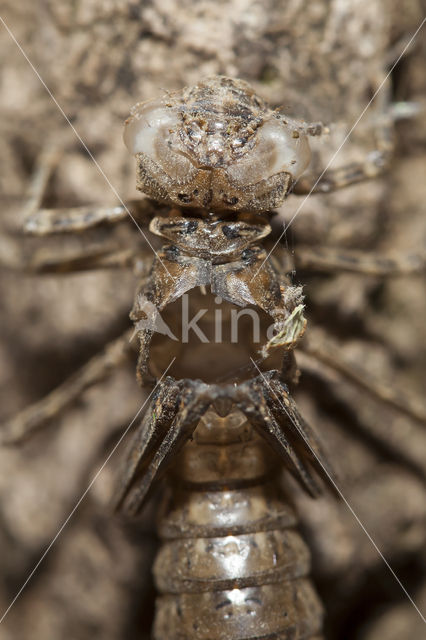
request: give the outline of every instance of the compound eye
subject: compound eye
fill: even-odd
[[[266,155],[270,149],[269,160],[272,174],[278,173],[284,171],[290,173],[295,180],[299,178],[309,164],[311,157],[311,153],[307,137],[299,131],[293,127],[286,125],[278,120],[272,120],[265,124],[260,133],[261,137],[260,145],[264,145]]]
[[[253,149],[229,170],[230,177],[241,184],[253,184],[282,172],[289,173],[294,180],[298,179],[310,162],[311,154],[307,136],[290,126],[277,119],[272,119],[264,124],[259,130],[257,136],[257,142]]]
[[[173,179],[178,181],[186,179],[194,170],[192,163],[182,154],[174,151],[173,136],[181,123],[175,109],[166,105],[163,100],[154,100],[136,106],[132,110],[132,116],[126,121],[123,136],[125,145],[132,154],[145,154],[158,165]]]
[[[132,110],[132,116],[126,121],[123,136],[124,142],[129,151],[133,154],[144,153],[151,157],[155,156],[157,139],[166,135],[172,131],[178,124],[178,118],[173,108],[168,107],[160,100],[154,100],[135,106]]]

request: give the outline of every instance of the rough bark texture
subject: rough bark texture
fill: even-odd
[[[248,80],[263,97],[293,115],[337,123],[314,157],[314,169],[328,160],[369,99],[392,48],[414,31],[423,16],[421,2],[387,3],[371,0],[354,3],[236,0],[216,2],[48,1],[36,4],[5,2],[4,19],[122,198],[135,197],[133,164],[121,142],[122,123],[133,103],[198,81],[201,76],[220,73]],[[118,451],[95,483],[0,626],[2,639],[148,639],[153,610],[153,590],[150,573],[155,546],[153,507],[136,522],[120,522],[107,509]],[[303,411],[320,432],[338,469],[342,491],[419,605],[424,604],[425,526],[424,486],[417,470],[425,461],[424,431],[343,384],[329,371],[330,392],[314,363],[301,355],[298,363],[306,369],[297,396]],[[134,379],[134,358],[127,364],[21,449],[0,451],[0,547],[0,606],[5,611],[145,398]],[[44,395],[127,326],[135,279],[125,272],[99,272],[35,278],[5,270],[1,273],[2,339],[0,350],[1,414],[5,418]],[[294,489],[295,500],[313,556],[314,576],[327,610],[327,638],[373,640],[422,637],[423,624],[345,505],[329,496],[313,502]],[[425,358],[424,283],[418,278],[380,280],[349,275],[307,277],[299,274],[307,289],[309,318],[335,334],[344,354],[380,380],[385,378],[411,392],[421,392],[422,364]],[[20,227],[23,200],[31,173],[47,139],[56,139],[65,151],[48,191],[48,206],[115,202],[115,197],[6,31],[2,29],[0,186],[3,196],[1,221],[5,236]],[[415,120],[397,125],[396,157],[389,176],[330,196],[316,195],[307,202],[287,236],[290,247],[295,238],[306,243],[397,252],[420,247],[425,236],[423,212],[425,197],[426,120],[423,114]],[[423,99],[425,90],[421,38],[392,75],[394,99]],[[373,104],[335,164],[358,158],[374,147],[369,127],[382,106]],[[288,220],[301,201],[294,198],[280,212]]]

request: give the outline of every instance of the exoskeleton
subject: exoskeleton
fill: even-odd
[[[262,350],[262,361],[246,337],[219,350],[214,344],[196,359],[197,377],[186,372],[185,356],[176,351],[172,373],[158,383],[123,470],[123,481],[117,504],[133,514],[139,511],[153,483],[168,468],[170,488],[160,518],[159,529],[163,544],[155,562],[156,583],[160,593],[153,632],[156,640],[289,637],[310,638],[322,633],[322,608],[309,578],[309,552],[295,528],[295,514],[276,480],[283,462],[312,494],[318,489],[309,467],[321,468],[319,444],[301,418],[288,390],[295,376],[293,349],[306,328],[300,288],[292,286],[282,269],[273,266],[261,241],[271,233],[268,212],[282,202],[309,163],[309,136],[321,132],[321,125],[305,125],[270,110],[245,82],[215,76],[175,95],[135,106],[125,128],[125,142],[137,159],[137,187],[156,200],[171,206],[166,216],[154,216],[149,229],[166,240],[138,292],[132,314],[140,344],[138,375],[141,381],[163,369],[149,349],[155,328],[154,314],[161,313],[181,296],[195,290],[195,307],[203,308],[203,298],[216,295],[230,306],[255,308],[272,317],[274,332]],[[277,369],[271,369],[269,350],[282,357]],[[157,344],[157,351],[162,348],[170,359],[172,350]],[[240,366],[245,351],[246,367]],[[178,345],[190,351],[192,345]]]
[[[312,497],[321,492],[317,476],[335,486],[332,468],[314,431],[304,421],[291,394],[299,376],[294,353],[306,330],[302,289],[291,282],[292,257],[279,241],[273,211],[293,192],[303,194],[340,188],[380,174],[389,159],[392,116],[385,113],[376,130],[377,150],[361,162],[322,174],[318,180],[304,173],[310,163],[310,139],[327,131],[321,123],[305,123],[273,110],[243,81],[217,75],[186,89],[135,106],[125,126],[124,140],[137,162],[137,188],[150,197],[108,210],[36,211],[27,218],[27,230],[40,235],[57,229],[84,230],[131,215],[145,237],[144,226],[164,243],[154,255],[144,242],[125,251],[78,257],[76,269],[91,263],[132,265],[141,278],[131,315],[139,345],[137,376],[140,383],[152,387],[149,403],[124,463],[116,499],[117,508],[134,516],[140,512],[156,483],[164,477],[165,487],[158,528],[162,544],[153,568],[159,594],[153,633],[155,640],[248,640],[322,638],[323,609],[310,578],[310,552],[297,530],[297,519],[292,505],[289,472]],[[217,336],[217,310],[226,328],[238,308],[252,312],[259,321],[259,339],[245,325],[237,338],[201,341],[175,339],[182,321],[179,303],[185,297],[192,310],[203,312],[203,334]],[[101,371],[120,359],[128,347],[128,332],[87,369],[85,378],[74,381],[71,396],[93,382]],[[298,264],[324,268],[324,262],[348,268],[348,256],[305,251]],[[328,358],[327,350],[309,339],[309,328],[301,346],[320,361]],[[396,263],[371,262],[357,268],[385,273],[400,268]],[[11,427],[12,439],[25,435],[34,427],[23,417]],[[424,268],[414,256],[400,267],[407,272]],[[397,399],[377,386],[368,390],[396,405]],[[358,264],[353,255],[349,261],[354,270]],[[55,400],[57,406],[64,402],[59,393]],[[340,372],[350,379],[351,371]],[[359,386],[369,381],[355,380]]]

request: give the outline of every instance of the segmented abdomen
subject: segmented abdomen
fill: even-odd
[[[155,563],[154,574],[159,593],[154,630],[154,640],[213,640],[320,639],[323,609],[308,577],[310,566],[309,551],[296,529],[295,515],[279,484],[280,462],[264,440],[252,428],[243,414],[236,410],[221,418],[211,407],[198,424],[192,441],[186,445],[169,475],[170,485],[160,516],[159,529],[162,545]]]

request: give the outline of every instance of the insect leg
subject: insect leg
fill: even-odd
[[[123,335],[106,345],[102,352],[96,355],[55,389],[43,398],[20,412],[2,426],[0,434],[0,444],[5,445],[16,445],[32,436],[35,431],[41,428],[49,421],[58,415],[87,389],[100,381],[119,366],[124,363],[131,348],[129,341],[132,332],[128,330]]]
[[[62,209],[41,209],[42,202],[50,179],[60,159],[61,152],[57,145],[49,143],[40,154],[30,184],[28,196],[24,209],[24,232],[35,235],[45,235],[53,233],[84,230],[105,221],[112,222],[125,218],[126,212],[123,207],[111,207],[106,209],[98,208],[94,205]]]
[[[33,173],[29,187],[27,199],[24,209],[24,220],[26,220],[40,208],[49,181],[55,168],[60,160],[61,152],[59,148],[56,144],[50,142],[45,147],[38,157],[35,169]]]
[[[11,234],[0,235],[0,262],[2,267],[28,274],[38,274],[49,273],[62,274],[87,270],[119,268],[132,268],[138,276],[148,272],[152,264],[153,257],[152,252],[138,243],[139,237],[133,233],[122,236],[110,233],[107,238],[102,230],[98,229],[79,235],[68,234],[60,238],[47,237],[43,239],[28,238],[23,240]]]
[[[384,114],[378,121],[374,130],[376,142],[376,149],[367,154],[363,161],[353,162],[335,169],[327,169],[323,174],[302,176],[295,185],[293,193],[297,195],[304,195],[314,193],[328,193],[360,182],[378,177],[387,170],[393,153],[393,115]]]
[[[339,414],[339,426],[347,430],[351,437],[361,438],[369,448],[375,448],[381,456],[385,455],[418,475],[424,480],[425,476],[424,457],[426,438],[424,427],[404,418],[401,414],[391,409],[378,411],[376,402],[368,397],[358,388],[343,377],[335,370],[305,353],[299,351],[298,360],[304,381],[309,387],[316,398],[318,404],[326,413],[332,405],[334,412]]]
[[[374,276],[401,276],[421,273],[426,270],[426,254],[418,253],[412,253],[393,256],[370,254],[361,251],[347,250],[342,251],[334,248],[320,247],[298,246],[294,258],[296,268],[311,271],[342,271]]]
[[[48,144],[40,155],[32,178],[26,203],[23,210],[24,219],[23,226],[25,233],[38,236],[60,233],[79,232],[95,227],[101,224],[113,224],[131,217],[137,222],[147,222],[158,213],[158,207],[147,198],[133,200],[110,207],[99,207],[95,204],[66,208],[42,208],[43,199],[53,172],[59,161],[61,153],[56,145]]]
[[[150,200],[145,198],[138,200],[127,201],[125,205],[121,204],[110,207],[100,207],[94,204],[68,208],[40,208],[30,214],[24,222],[24,231],[28,234],[42,236],[61,233],[80,232],[104,224],[113,224],[125,220],[130,216],[138,222],[145,223],[158,212]]]
[[[48,273],[62,274],[83,271],[102,269],[127,268],[131,268],[139,272],[144,271],[148,271],[152,261],[152,253],[146,257],[138,255],[134,249],[87,249],[81,248],[81,250],[74,253],[70,256],[62,256],[55,251],[50,253],[47,251],[35,252],[28,263],[24,262],[23,267],[26,272],[43,274]]]
[[[380,384],[369,375],[365,370],[361,370],[355,365],[348,362],[343,358],[339,356],[339,347],[329,337],[325,338],[323,334],[311,326],[309,335],[300,345],[301,350],[317,360],[329,366],[351,383],[357,386],[377,400],[386,404],[421,424],[426,424],[426,413],[418,400],[392,388],[390,384]]]

